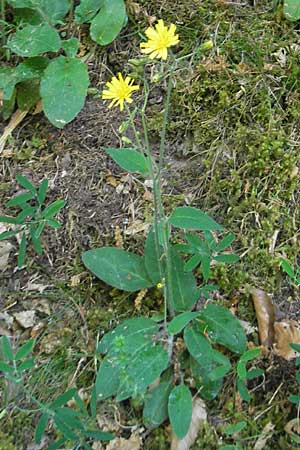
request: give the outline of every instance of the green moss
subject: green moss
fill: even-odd
[[[176,73],[176,87],[172,95],[171,119],[168,128],[168,138],[173,142],[172,153],[179,157],[192,157],[193,163],[199,167],[199,178],[195,180],[195,172],[185,173],[186,191],[198,183],[201,195],[195,198],[193,205],[205,210],[225,226],[227,230],[236,233],[235,249],[242,257],[241,262],[226,270],[219,266],[214,269],[214,281],[229,293],[247,283],[257,284],[272,290],[280,287],[281,280],[278,257],[284,255],[294,262],[297,256],[297,245],[293,245],[300,225],[296,202],[299,179],[295,172],[300,157],[295,137],[299,132],[299,113],[300,109],[299,82],[299,50],[293,45],[298,34],[292,25],[278,19],[275,13],[262,3],[255,9],[249,6],[245,9],[219,5],[215,2],[209,2],[205,7],[186,5],[171,8],[167,1],[162,8],[170,22],[175,19],[185,27],[198,30],[197,36],[204,39],[217,28],[216,43],[218,47],[196,59],[192,71],[184,66]],[[161,108],[154,105],[150,125],[154,134],[161,128]],[[181,41],[183,47],[189,46],[190,42],[183,33]],[[281,51],[285,56],[285,62],[281,58]]]
[[[12,442],[12,436],[9,436],[4,433],[1,430],[0,433],[0,450],[16,450],[16,448]]]

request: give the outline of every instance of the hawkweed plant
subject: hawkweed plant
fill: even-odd
[[[237,318],[226,308],[208,301],[206,306],[199,307],[198,302],[200,297],[208,298],[216,286],[209,283],[211,263],[235,263],[239,257],[227,251],[236,236],[232,234],[223,235],[220,240],[216,235],[224,231],[222,226],[201,210],[188,206],[176,207],[170,215],[166,214],[162,199],[162,172],[164,168],[164,160],[167,126],[174,75],[179,60],[171,52],[171,48],[180,42],[175,25],[166,26],[162,19],[154,26],[146,30],[147,41],[139,45],[144,58],[139,61],[142,66],[159,63],[162,77],[167,80],[167,84],[158,157],[154,155],[149,140],[146,112],[151,87],[144,69],[140,87],[133,78],[120,73],[107,83],[101,98],[110,101],[109,107],[118,107],[128,115],[128,121],[134,133],[135,145],[131,148],[105,148],[106,153],[122,168],[150,180],[153,187],[153,221],[146,238],[143,256],[113,247],[104,247],[86,251],[82,257],[85,266],[100,279],[113,287],[130,292],[143,292],[152,287],[160,289],[163,293],[164,303],[163,314],[152,317],[137,317],[126,320],[104,336],[97,347],[97,353],[102,354],[96,379],[95,391],[98,402],[114,395],[118,402],[130,398],[139,399],[144,405],[143,416],[145,424],[151,427],[158,426],[166,419],[170,420],[174,432],[180,440],[187,434],[190,425],[192,413],[193,395],[200,395],[207,400],[215,398],[222,386],[224,376],[230,371],[234,373],[225,349],[229,350],[241,358],[246,351],[246,336]],[[184,231],[182,237],[177,234],[176,245],[171,237],[175,227]],[[138,91],[141,92],[142,105],[133,107]],[[198,287],[193,271],[202,277],[203,285]],[[136,129],[136,115],[141,118],[142,130]],[[215,343],[226,348],[222,351],[214,348]],[[147,389],[155,381],[156,385],[152,390]],[[205,43],[200,49],[212,48]],[[245,381],[242,388],[247,389]]]

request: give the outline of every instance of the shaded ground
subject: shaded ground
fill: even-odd
[[[145,13],[177,23],[181,39],[180,55],[192,53],[190,62],[182,64],[176,74],[168,133],[165,179],[165,203],[167,209],[185,203],[200,207],[237,235],[235,251],[242,256],[241,263],[231,267],[215,266],[212,281],[219,285],[218,300],[228,305],[238,297],[238,316],[255,324],[254,310],[247,289],[250,284],[273,292],[275,301],[289,318],[299,319],[299,292],[290,287],[279,267],[278,256],[287,256],[292,263],[297,263],[299,237],[299,208],[298,183],[300,110],[299,77],[300,68],[299,25],[285,22],[279,12],[273,12],[270,1],[229,4],[222,1],[189,1],[182,2],[139,1],[142,8],[131,21],[129,32],[145,29]],[[150,221],[152,213],[151,203],[140,180],[121,172],[104,153],[103,148],[122,144],[117,131],[123,119],[118,111],[107,109],[103,102],[90,96],[79,116],[61,131],[55,129],[41,116],[26,119],[7,146],[0,168],[0,206],[16,192],[15,175],[21,173],[37,183],[46,175],[50,182],[49,200],[65,198],[68,204],[59,216],[65,227],[56,232],[48,231],[45,235],[45,255],[37,257],[30,253],[26,270],[14,271],[16,258],[11,254],[9,267],[2,277],[0,291],[0,307],[9,313],[31,309],[43,301],[51,311],[38,309],[37,316],[43,327],[38,339],[38,369],[29,377],[28,384],[38,397],[45,401],[75,382],[78,387],[90,388],[94,376],[93,353],[96,339],[119,320],[137,314],[132,305],[135,297],[105,287],[86,272],[80,261],[80,253],[88,248],[115,243],[119,229],[126,248],[140,252],[144,233],[131,231],[131,226]],[[230,378],[217,401],[210,404],[210,422],[194,448],[212,450],[219,448],[222,436],[220,425],[245,419],[249,425],[241,435],[241,447],[250,450],[266,425],[271,421],[276,429],[264,448],[295,448],[283,429],[286,422],[297,415],[296,409],[287,401],[287,396],[296,392],[294,364],[266,355],[259,363],[266,371],[265,380],[259,385],[253,385],[253,399],[249,406],[235,403],[233,385]],[[127,36],[128,29],[116,43],[104,51],[96,51],[89,63],[93,87],[101,88],[109,73],[124,69],[127,59],[138,55],[138,36]],[[10,434],[17,449],[26,449],[32,441],[34,423],[24,413],[14,411],[3,420],[4,443]],[[165,87],[163,83],[154,88],[148,112],[154,150],[161,123],[161,108]],[[168,449],[168,429],[162,427],[145,438],[145,449]],[[141,421],[141,407],[129,403],[118,407],[122,423],[135,424]],[[142,305],[142,314],[160,309],[161,300],[158,292],[152,292]],[[214,39],[215,47],[203,55],[196,53],[197,44],[209,39]],[[112,419],[117,406],[109,401],[103,413]],[[15,326],[16,339],[26,339],[30,333]],[[30,283],[39,284],[40,288],[31,290]],[[38,388],[47,384],[47,392]],[[257,334],[251,338],[257,344]]]

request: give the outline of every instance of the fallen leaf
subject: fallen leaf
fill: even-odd
[[[260,289],[255,288],[251,288],[250,292],[253,300],[257,318],[258,324],[259,335],[261,344],[270,348],[274,342],[274,330],[275,312],[275,308],[272,301],[270,296],[264,291]]]
[[[284,428],[287,433],[293,437],[294,435],[296,439],[299,439],[300,435],[300,423],[299,418],[294,418],[287,423]]]
[[[26,310],[28,311],[24,311],[16,313],[13,314],[17,322],[24,328],[30,328],[34,326],[36,319],[36,312],[33,310]]]
[[[37,292],[42,293],[51,285],[45,285],[34,283],[33,283],[29,281],[25,289],[25,291],[39,291]]]
[[[0,241],[0,271],[2,271],[4,272],[7,268],[8,261],[10,253],[13,247],[13,245],[9,242],[5,240],[4,241]],[[0,233],[7,231],[7,228],[4,226],[0,224]]]
[[[7,140],[11,134],[15,129],[21,122],[24,119],[28,112],[28,110],[23,111],[19,109],[17,109],[11,117],[9,122],[7,126],[5,127],[2,135],[0,138],[0,155],[4,148]]]
[[[264,427],[259,437],[256,442],[253,450],[264,450],[265,447],[268,440],[272,437],[275,426],[272,422],[268,422]]]
[[[300,355],[298,353],[290,347],[290,343],[300,344],[300,326],[298,322],[291,320],[286,319],[279,322],[274,322],[275,338],[274,349],[276,354],[288,360],[295,358]]]
[[[41,333],[45,327],[45,324],[42,322],[38,322],[31,330],[30,334],[32,338],[36,339]]]
[[[257,327],[252,326],[250,322],[242,320],[239,320],[240,323],[244,330],[247,336],[248,335],[252,334],[257,331]]]
[[[75,287],[79,285],[81,280],[81,274],[77,274],[73,276],[72,276],[70,280],[70,284],[69,282],[70,287]]]
[[[11,329],[14,321],[13,317],[6,312],[1,313],[0,311],[0,324],[2,321],[2,325],[4,325],[9,329]]]
[[[133,433],[130,437],[129,439],[120,438],[116,438],[111,441],[110,442],[106,448],[106,450],[139,450],[141,447],[141,438],[135,433]]]
[[[205,404],[203,400],[197,397],[193,404],[192,417],[190,427],[188,432],[184,439],[178,439],[176,435],[172,432],[171,450],[189,450],[191,446],[195,443],[200,430],[203,425],[203,423],[207,421],[207,414]]]
[[[46,299],[40,298],[42,299],[37,299],[31,300],[31,305],[35,310],[48,316],[52,315],[51,314],[51,311],[49,301]]]
[[[150,224],[144,222],[138,219],[139,220],[134,221],[127,229],[126,228],[125,235],[130,236],[132,236],[136,234],[144,231],[148,231]]]

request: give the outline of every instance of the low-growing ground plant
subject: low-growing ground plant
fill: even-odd
[[[97,277],[113,287],[130,292],[135,292],[156,287],[162,291],[164,302],[163,314],[152,317],[139,317],[126,320],[104,336],[96,349],[100,364],[96,380],[96,397],[99,402],[114,396],[118,402],[131,398],[137,399],[144,404],[143,416],[146,425],[154,427],[169,419],[174,432],[179,439],[184,438],[190,427],[194,396],[199,394],[205,399],[214,399],[220,390],[225,376],[233,370],[229,356],[238,357],[237,374],[237,389],[244,400],[249,402],[250,396],[247,387],[247,380],[262,373],[246,370],[246,363],[259,355],[259,349],[247,350],[245,333],[238,319],[225,307],[208,300],[211,292],[217,287],[208,283],[211,264],[238,262],[239,257],[229,251],[235,235],[224,233],[223,227],[203,211],[191,206],[178,206],[167,216],[162,199],[162,174],[164,170],[165,143],[171,91],[177,66],[180,62],[170,52],[170,48],[179,42],[175,24],[166,27],[162,19],[154,26],[146,30],[147,41],[141,44],[141,51],[148,56],[139,62],[145,67],[155,65],[155,60],[160,59],[159,76],[167,82],[167,91],[163,113],[163,121],[158,157],[154,154],[149,142],[146,111],[151,88],[145,75],[140,77],[142,88],[129,76],[124,77],[121,73],[113,77],[102,94],[103,99],[110,101],[109,107],[119,106],[121,111],[125,110],[136,141],[132,148],[105,148],[106,153],[123,169],[139,175],[152,186],[153,198],[153,222],[146,238],[143,256],[113,247],[104,247],[86,251],[82,256],[85,266]],[[143,89],[141,106],[129,107],[133,103],[132,94]],[[135,124],[139,115],[143,129],[141,134]],[[202,278],[203,284],[199,288],[193,270]],[[147,389],[154,381],[157,385],[151,390]]]
[[[298,287],[300,284],[300,267],[296,267],[294,268],[289,261],[285,258],[280,258],[280,264],[285,273],[287,274],[289,278],[292,283],[293,284]]]
[[[70,36],[65,30],[65,19],[68,14],[68,23],[73,26],[69,16],[74,14],[75,25],[79,26],[84,23],[90,23],[90,36],[98,45],[106,45],[113,41],[119,33],[126,22],[127,18],[124,0],[82,0],[74,9],[73,2],[66,0],[55,0],[50,2],[43,0],[7,0],[2,0],[1,20],[2,24],[1,34],[3,57],[8,62],[0,66],[0,91],[2,91],[0,110],[4,119],[8,118],[14,110],[16,102],[20,110],[29,110],[41,100],[43,111],[51,123],[57,127],[61,128],[75,118],[84,105],[89,85],[89,77],[87,67],[83,60],[77,56],[80,43],[77,37]],[[7,25],[6,12],[8,8],[13,17],[12,21]],[[11,29],[12,22],[16,29],[14,34]],[[8,38],[6,34],[9,29]]]
[[[29,356],[35,344],[34,339],[30,339],[15,351],[7,337],[3,336],[1,340],[0,353],[0,371],[4,375],[5,383],[1,405],[0,417],[2,418],[7,412],[14,408],[25,411],[30,415],[36,416],[38,413],[39,417],[36,425],[35,436],[35,444],[40,444],[49,422],[59,431],[61,437],[49,446],[47,446],[47,450],[55,450],[61,448],[67,443],[73,446],[73,449],[80,449],[90,450],[93,448],[88,444],[95,440],[104,441],[110,441],[114,436],[110,433],[101,431],[97,429],[95,408],[88,409],[75,388],[71,388],[59,396],[51,402],[46,404],[42,403],[30,393],[26,387],[26,377],[35,366],[36,362],[34,357]],[[71,401],[73,406],[69,406]]]
[[[58,213],[67,203],[63,200],[57,200],[47,205],[45,203],[48,185],[48,180],[44,179],[37,188],[25,177],[21,175],[17,175],[15,180],[28,192],[23,192],[14,196],[6,203],[6,207],[15,208],[20,208],[21,210],[16,217],[8,216],[0,216],[0,222],[8,224],[12,229],[0,233],[0,241],[16,236],[19,238],[18,269],[24,265],[26,253],[27,245],[31,242],[36,253],[40,256],[43,252],[41,237],[43,230],[47,225],[54,229],[59,229],[62,225],[54,218]]]

